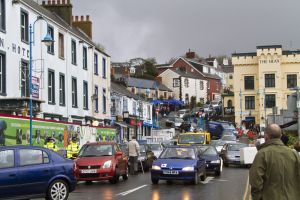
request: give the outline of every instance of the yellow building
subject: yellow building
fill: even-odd
[[[277,108],[278,114],[281,109],[287,109],[287,97],[294,92],[292,88],[296,87],[300,78],[300,51],[283,51],[281,45],[273,45],[271,46],[257,46],[256,52],[250,53],[238,53],[232,54],[232,63],[234,67],[234,74],[233,78],[234,82],[235,121],[239,124],[243,120],[249,121],[253,120],[255,124],[265,125],[265,120],[267,115],[272,113],[273,108]]]

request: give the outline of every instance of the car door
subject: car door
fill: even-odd
[[[46,189],[47,189],[48,183],[51,178],[53,174],[51,171],[51,165],[49,153],[44,150],[40,149],[31,149],[25,148],[23,149],[19,149],[20,165],[18,179],[19,177],[19,183],[23,186],[19,189],[22,190],[25,195],[33,195],[45,193]]]
[[[5,199],[9,197],[13,197],[19,194],[18,192],[19,190],[17,181],[17,176],[15,151],[14,149],[5,149],[0,151],[0,199]]]
[[[205,159],[201,151],[196,149],[195,152],[196,153],[197,165],[198,171],[202,172],[204,171],[206,166]]]

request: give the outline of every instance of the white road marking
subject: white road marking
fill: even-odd
[[[246,200],[247,199],[247,195],[249,191],[248,192],[249,188],[249,176],[248,174],[247,181],[245,191],[244,193],[243,200]],[[248,199],[250,199],[251,195],[249,195]]]
[[[206,184],[213,180],[215,178],[213,177],[209,176],[204,180],[206,181],[201,181],[202,184]]]
[[[225,182],[229,180],[222,179],[218,179],[218,181],[223,182]]]
[[[143,185],[141,186],[130,190],[117,194],[117,196],[122,195],[120,196],[125,196],[140,189],[147,186],[148,185]]]

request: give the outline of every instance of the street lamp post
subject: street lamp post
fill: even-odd
[[[242,127],[242,91],[241,88],[239,93],[240,99],[240,121]]]
[[[34,27],[36,22],[40,20],[43,20],[48,24],[46,20],[41,16],[38,16],[36,20],[35,20],[33,24],[34,25],[30,24],[29,29],[29,62],[30,66],[29,71],[29,81],[30,97],[29,101],[30,127],[30,144],[32,147],[32,119],[33,115],[32,100],[32,92],[33,88],[32,87],[32,61],[33,63],[32,54],[32,47],[34,43]],[[52,37],[48,34],[48,30],[47,33],[43,40],[42,41],[46,46],[50,46],[53,42],[53,41]]]

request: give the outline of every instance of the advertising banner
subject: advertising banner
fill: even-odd
[[[32,97],[38,99],[39,99],[39,88],[40,84],[39,79],[38,77],[32,76]]]

